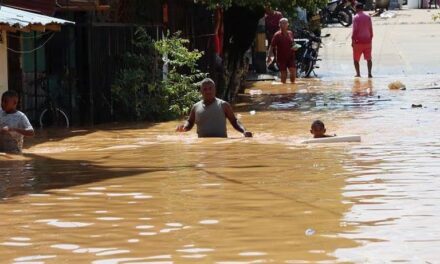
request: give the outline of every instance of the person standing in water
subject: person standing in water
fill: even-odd
[[[353,20],[352,42],[354,65],[356,73],[356,77],[361,77],[360,72],[360,67],[359,62],[362,54],[367,62],[368,72],[368,77],[372,79],[372,46],[373,32],[372,21],[370,16],[364,13],[363,4],[360,3],[356,5],[356,14]]]
[[[292,31],[288,30],[289,23],[287,18],[282,18],[279,23],[280,27],[279,31],[275,33],[270,46],[267,58],[267,63],[270,64],[272,60],[273,51],[276,50],[276,57],[281,76],[281,82],[286,84],[287,76],[287,70],[289,70],[291,83],[295,83],[296,73],[295,56],[295,52],[293,47],[294,41],[294,36]]]
[[[245,128],[236,117],[229,103],[216,97],[216,87],[214,82],[211,78],[206,78],[201,83],[200,91],[203,99],[194,105],[191,110],[189,118],[184,124],[180,125],[176,128],[176,132],[185,132],[190,131],[195,123],[197,126],[197,133],[199,138],[206,137],[219,137],[226,138],[227,136],[226,119],[228,119],[232,126],[246,137],[252,137],[252,133],[246,130]]]
[[[19,98],[17,92],[10,90],[3,93],[1,100],[0,121],[0,152],[17,153],[21,153],[23,145],[23,140],[24,136],[30,137],[35,135],[34,130],[28,119],[25,114],[17,110],[17,106]]]

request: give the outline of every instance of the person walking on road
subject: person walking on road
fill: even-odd
[[[293,47],[294,41],[294,36],[292,31],[288,30],[289,23],[287,18],[282,18],[280,21],[280,31],[276,32],[272,40],[269,50],[267,60],[268,65],[272,60],[273,51],[276,50],[276,57],[281,76],[281,82],[286,84],[287,76],[287,69],[289,70],[291,83],[295,83],[296,74],[295,57],[295,52]]]
[[[360,67],[359,62],[362,55],[367,62],[368,70],[368,77],[372,79],[372,48],[373,30],[371,17],[364,12],[363,4],[360,3],[356,5],[356,14],[353,20],[352,43],[354,64],[356,72],[356,77],[360,77]]]

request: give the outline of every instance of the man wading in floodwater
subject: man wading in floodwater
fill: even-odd
[[[228,119],[232,126],[246,137],[252,137],[252,133],[246,130],[245,128],[234,115],[231,105],[227,102],[220,99],[216,98],[216,89],[214,81],[212,79],[206,78],[201,83],[200,91],[203,99],[192,107],[188,120],[183,124],[178,126],[176,130],[178,132],[186,132],[192,129],[192,128],[196,123],[198,137],[220,137],[225,138],[227,137],[226,118]]]

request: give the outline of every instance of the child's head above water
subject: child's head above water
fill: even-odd
[[[3,93],[1,99],[1,106],[3,110],[4,111],[8,113],[15,112],[18,102],[18,96],[17,92],[13,91],[14,90],[10,90]]]
[[[314,135],[314,138],[326,137],[325,133],[326,131],[326,130],[325,126],[323,122],[319,120],[316,120],[312,123],[310,132]]]

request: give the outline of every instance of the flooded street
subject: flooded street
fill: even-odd
[[[396,78],[350,79],[299,80],[297,85],[278,85],[262,81],[251,85],[236,107],[237,113],[248,129],[254,133],[254,138],[243,138],[229,126],[230,139],[197,139],[194,129],[185,135],[172,132],[179,122],[103,127],[65,132],[44,131],[36,138],[28,142],[30,146],[22,157],[0,155],[0,227],[0,263],[317,263],[350,262],[365,263],[392,262],[437,263],[440,255],[435,249],[440,246],[439,208],[440,139],[438,120],[440,101],[440,90],[420,88],[439,87],[440,79],[428,75],[398,78],[407,85],[407,90],[389,90],[387,85]],[[310,137],[310,123],[316,119],[324,120],[329,134],[361,136],[363,142],[307,145],[299,142]],[[412,104],[423,104],[413,109]]]

